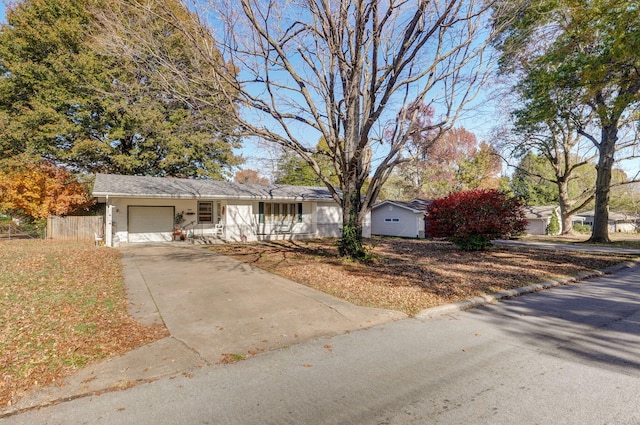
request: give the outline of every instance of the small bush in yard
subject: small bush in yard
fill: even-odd
[[[554,209],[551,216],[550,221],[547,227],[547,234],[552,235],[557,235],[560,231],[560,227],[559,218],[557,213],[555,209]]]
[[[482,189],[455,193],[443,198],[435,200],[428,206],[425,217],[427,221],[427,234],[432,237],[446,237],[464,250],[482,250],[491,246],[491,239],[510,237],[525,231],[526,223],[521,201],[517,198],[512,198],[497,190],[483,190]]]

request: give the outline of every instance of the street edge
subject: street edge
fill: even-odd
[[[574,276],[544,281],[543,282],[522,287],[499,292],[494,294],[478,296],[458,302],[430,308],[421,311],[413,317],[421,320],[463,311],[499,301],[537,292],[555,287],[562,286],[614,273],[621,270],[634,267],[640,265],[640,257],[638,257],[617,265],[601,270],[591,270],[583,272]]]

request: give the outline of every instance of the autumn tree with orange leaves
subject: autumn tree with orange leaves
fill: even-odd
[[[261,184],[267,184],[270,182],[267,178],[260,176],[259,172],[255,170],[251,169],[247,169],[243,170],[240,170],[235,173],[234,177],[234,181],[238,183]]]
[[[0,171],[0,210],[35,219],[41,219],[53,215],[67,215],[76,211],[89,208],[94,202],[91,198],[86,187],[67,169],[48,162],[34,164],[18,165],[7,167]]]
[[[439,134],[427,133],[411,142],[414,147],[413,160],[400,165],[395,172],[397,178],[390,181],[387,189],[395,199],[407,199],[419,198],[432,199],[446,196],[454,192],[481,189],[498,189],[500,184],[501,161],[494,146],[482,141],[478,141],[475,134],[462,127],[457,127]]]

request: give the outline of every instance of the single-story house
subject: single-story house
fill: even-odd
[[[632,233],[637,231],[640,220],[640,216],[633,214],[628,214],[613,212],[609,211],[609,232],[613,232]],[[572,222],[575,224],[581,224],[593,227],[595,211],[591,210],[574,215]]]
[[[527,221],[526,233],[530,235],[546,235],[548,226],[550,224],[553,211],[555,210],[558,217],[560,227],[563,225],[561,224],[559,206],[528,206],[524,208],[525,210],[525,217]]]
[[[386,200],[373,206],[371,212],[371,234],[376,235],[394,236],[412,238],[425,238],[425,222],[424,217],[427,207],[432,201],[420,199],[415,199],[407,202],[390,200]]]
[[[97,174],[93,189],[93,196],[100,202],[105,204],[105,242],[109,247],[119,243],[166,241],[174,240],[176,232],[198,238],[216,237],[226,241],[246,241],[324,237],[340,237],[342,227],[342,217],[341,208],[334,200],[327,188],[278,185],[248,184],[220,181],[140,176]],[[370,237],[370,224],[365,222],[363,230],[363,237]]]

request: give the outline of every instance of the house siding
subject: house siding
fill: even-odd
[[[316,235],[319,237],[340,237],[342,228],[342,208],[334,202],[328,203],[318,202],[316,205],[316,224],[317,228]]]
[[[339,237],[341,233],[341,208],[333,202],[302,202],[302,222],[294,221],[291,227],[282,232],[282,227],[274,223],[259,223],[259,202],[252,201],[232,200],[223,201],[215,200],[154,199],[110,198],[107,203],[113,207],[112,236],[113,240],[122,243],[170,241],[171,237],[169,232],[137,234],[129,234],[129,207],[175,207],[175,214],[182,213],[184,218],[183,228],[189,233],[205,237],[212,234],[215,223],[221,221],[224,225],[223,239],[230,242],[305,238],[318,237]],[[197,208],[199,201],[213,201],[214,218],[212,223],[198,223]],[[289,200],[270,200],[264,202],[300,203]],[[217,203],[221,205],[219,216]]]
[[[549,219],[529,219],[527,222],[526,230],[525,230],[527,234],[532,235],[547,235],[547,227],[549,223]]]
[[[227,241],[238,242],[243,240],[252,241],[257,240],[256,234],[257,222],[254,218],[253,209],[253,203],[249,202],[235,201],[232,203],[227,203],[224,220],[225,224],[225,238]]]

